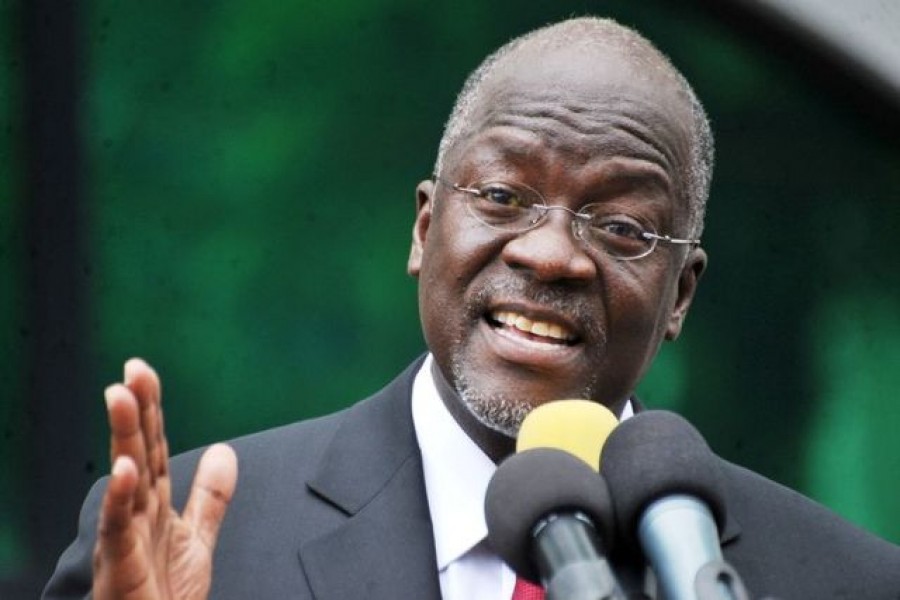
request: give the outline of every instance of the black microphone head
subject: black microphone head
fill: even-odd
[[[645,411],[624,421],[615,428],[606,441],[601,453],[600,470],[606,481],[613,499],[617,527],[621,537],[637,548],[636,531],[640,516],[650,503],[665,496],[676,494],[687,494],[705,502],[713,514],[720,531],[725,521],[725,505],[719,463],[702,436],[688,421],[675,413],[664,411]]]
[[[488,485],[485,501],[485,512],[489,542],[497,553],[520,577],[540,583],[540,575],[532,558],[533,527],[544,517],[569,511],[581,511],[590,518],[607,550],[612,543],[614,527],[612,515],[612,505],[608,489],[602,478],[582,460],[567,452],[553,448],[533,448],[513,455],[501,463]]]

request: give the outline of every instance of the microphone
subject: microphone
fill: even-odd
[[[726,512],[721,477],[717,460],[698,431],[682,417],[667,411],[645,411],[622,423],[611,433],[602,450],[600,471],[607,481],[613,499],[618,530],[625,540],[641,547],[657,578],[662,599],[671,600],[747,600],[748,596],[737,572],[724,561],[719,543],[719,527],[724,524]]]
[[[534,408],[522,422],[517,436],[516,451],[521,452],[533,448],[557,448],[580,458],[596,471],[599,471],[599,462],[604,443],[612,431],[618,424],[616,416],[604,406],[592,401],[572,399],[549,402]]]
[[[518,452],[501,463],[491,480],[486,493],[485,510],[489,543],[520,577],[544,584],[547,600],[624,600],[624,596],[603,554],[613,538],[612,502],[605,482],[597,473],[599,449],[617,421],[603,406],[586,401],[558,401],[543,405],[532,411],[522,424],[517,443]]]

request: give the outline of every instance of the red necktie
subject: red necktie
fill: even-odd
[[[544,591],[542,587],[521,578],[517,578],[515,586],[511,600],[544,600]]]

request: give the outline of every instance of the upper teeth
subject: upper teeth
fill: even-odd
[[[518,330],[540,336],[563,340],[568,340],[571,336],[563,327],[557,324],[544,321],[540,321],[532,320],[518,313],[507,311],[500,311],[493,314],[493,318],[499,322],[514,327]]]

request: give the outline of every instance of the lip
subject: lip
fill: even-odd
[[[578,342],[582,338],[580,327],[570,318],[558,312],[544,307],[531,305],[519,302],[494,302],[486,309],[485,314],[489,315],[506,312],[515,313],[523,316],[532,321],[540,321],[558,325],[569,334],[572,342]]]
[[[479,323],[479,331],[491,352],[502,360],[537,370],[549,370],[563,368],[577,358],[583,350],[579,329],[568,319],[556,313],[542,309],[537,309],[516,304],[497,304],[486,311]],[[566,343],[543,341],[530,334],[518,331],[508,326],[496,326],[488,321],[489,315],[498,312],[512,312],[520,314],[532,320],[557,324],[574,336],[572,341]]]

